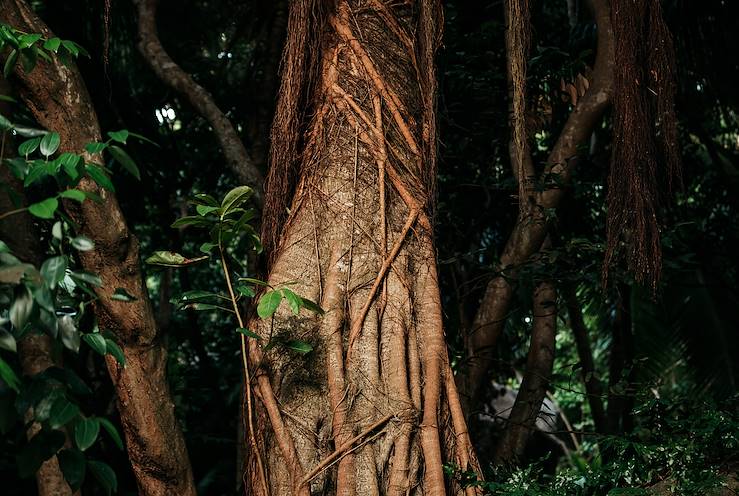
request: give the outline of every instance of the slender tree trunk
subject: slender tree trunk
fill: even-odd
[[[195,495],[195,490],[190,465],[183,437],[176,420],[166,378],[166,351],[157,332],[150,302],[142,280],[138,251],[138,241],[128,228],[113,193],[100,189],[90,178],[84,178],[78,188],[100,195],[102,203],[87,201],[80,206],[66,205],[67,211],[79,226],[79,233],[95,241],[95,248],[79,256],[85,269],[100,276],[103,282],[102,287],[96,290],[98,298],[95,309],[99,327],[113,331],[119,339],[126,358],[126,368],[119,366],[115,359],[106,356],[106,362],[118,396],[118,405],[127,447],[141,495]],[[43,61],[29,74],[17,67],[15,73],[19,93],[41,126],[59,133],[61,138],[60,151],[81,152],[87,142],[100,140],[99,125],[86,88],[76,68],[54,60],[48,63]],[[22,31],[53,37],[50,31],[23,0],[0,0],[0,19]],[[112,300],[111,295],[119,287],[136,298],[132,303]],[[99,156],[87,156],[86,160],[100,162]]]
[[[43,261],[43,250],[40,244],[41,238],[30,214],[22,212],[0,220],[0,238],[7,243],[12,253],[21,260],[40,268]],[[48,335],[29,332],[18,343],[18,353],[24,375],[32,377],[55,365],[52,352],[52,340]],[[62,496],[71,495],[72,491],[64,478],[55,455],[42,464],[36,474],[37,488],[39,496]],[[0,214],[26,205],[22,184],[13,175],[9,167],[0,166],[0,183],[9,187],[0,191]],[[2,131],[2,147],[4,151],[15,148],[9,132]],[[26,432],[29,438],[36,434],[41,428],[40,424],[34,422]],[[0,94],[9,94],[7,82],[0,75]],[[11,191],[22,200],[22,205],[15,205],[11,198]],[[0,101],[0,113],[7,116],[6,105]],[[0,161],[6,158],[0,153]]]
[[[263,177],[256,164],[248,153],[236,130],[228,118],[218,107],[211,94],[175,63],[164,49],[159,39],[156,27],[156,16],[157,0],[135,0],[138,10],[138,22],[139,48],[146,61],[158,77],[166,84],[183,95],[203,118],[211,125],[222,149],[228,166],[242,184],[251,186],[254,190],[254,198],[260,208],[262,204],[262,195]]]
[[[508,463],[517,461],[523,455],[527,443],[536,428],[535,424],[545,397],[551,376],[554,358],[557,314],[557,295],[554,285],[550,282],[541,282],[534,291],[533,304],[533,326],[526,367],[519,391],[509,417],[503,436],[496,449],[495,459],[499,463]]]
[[[607,428],[606,418],[603,403],[603,392],[600,380],[596,375],[593,355],[587,328],[583,320],[582,307],[577,297],[575,286],[571,286],[565,289],[565,298],[568,311],[570,325],[574,337],[581,366],[581,373],[596,431],[600,433],[607,433]]]
[[[250,347],[251,368],[256,371],[256,390],[269,431],[263,438],[263,456],[268,474],[270,494],[454,494],[476,494],[443,477],[443,463],[451,463],[465,470],[478,470],[450,369],[444,337],[431,220],[435,171],[435,79],[433,55],[440,36],[441,11],[436,1],[423,1],[389,5],[379,0],[363,2],[340,0],[322,12],[318,2],[294,2],[291,6],[291,37],[300,29],[313,30],[321,49],[318,68],[308,68],[308,74],[316,74],[309,100],[314,116],[302,125],[304,142],[298,165],[282,164],[283,169],[300,171],[287,222],[276,226],[278,243],[268,278],[272,286],[298,280],[291,288],[297,293],[321,303],[326,315],[293,314],[281,307],[272,322],[253,322],[263,339],[302,340],[311,343],[315,351],[302,357],[278,345],[264,354],[252,339]],[[273,135],[279,132],[290,96],[282,92]],[[292,70],[293,50],[307,50],[288,41],[284,73]],[[267,190],[268,203],[273,188],[292,182],[271,177]],[[260,493],[257,475],[252,474],[253,492]],[[265,226],[273,225],[274,219],[265,219]]]
[[[556,185],[547,187],[542,192],[531,192],[528,205],[522,210],[502,253],[498,267],[498,275],[489,282],[472,325],[466,337],[468,361],[458,375],[457,380],[465,409],[469,414],[469,406],[474,405],[481,388],[487,384],[486,375],[494,357],[494,347],[505,323],[513,295],[513,286],[511,281],[515,279],[518,267],[539,250],[547,234],[546,210],[557,207],[564,192],[560,185],[568,182],[577,161],[578,148],[587,141],[611,100],[613,81],[613,57],[614,49],[608,0],[591,0],[591,4],[598,30],[598,50],[593,77],[589,90],[580,100],[569,117],[547,161],[541,180],[550,185],[555,182],[550,178],[557,177]]]

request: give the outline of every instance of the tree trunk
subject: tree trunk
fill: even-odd
[[[598,48],[593,77],[588,91],[579,101],[567,121],[548,159],[541,181],[549,186],[538,192],[531,192],[529,203],[521,212],[502,253],[498,267],[498,274],[488,284],[471,328],[466,337],[468,360],[457,378],[463,403],[468,414],[481,389],[487,385],[486,375],[494,357],[494,347],[504,327],[514,290],[511,281],[515,280],[517,268],[539,250],[547,234],[546,210],[557,207],[564,192],[561,185],[568,182],[575,166],[579,147],[587,141],[611,100],[613,84],[613,62],[614,48],[608,0],[590,0],[598,30]]]
[[[573,333],[581,366],[581,373],[596,432],[604,434],[608,431],[603,403],[603,393],[600,380],[596,374],[592,350],[587,328],[583,320],[582,307],[578,301],[575,286],[565,289],[565,297],[569,318],[569,323]]]
[[[536,428],[535,424],[545,397],[551,376],[554,358],[557,314],[557,297],[554,285],[550,282],[541,282],[534,291],[533,304],[533,326],[526,367],[519,391],[507,422],[503,436],[496,449],[495,459],[499,463],[515,462],[523,455],[527,443]]]
[[[66,204],[67,211],[79,226],[78,232],[95,241],[95,249],[79,254],[84,269],[101,277],[103,284],[96,290],[98,298],[95,309],[100,328],[111,330],[119,338],[126,360],[126,368],[119,366],[114,357],[105,357],[118,397],[118,405],[127,447],[141,495],[195,495],[192,473],[183,437],[176,420],[166,378],[166,351],[157,332],[150,302],[142,280],[138,252],[138,241],[128,228],[113,193],[100,189],[90,178],[84,178],[78,188],[100,195],[102,203],[86,201],[81,206]],[[86,88],[76,68],[71,64],[65,66],[56,60],[48,63],[41,61],[29,75],[17,66],[15,73],[19,93],[41,126],[59,133],[61,140],[60,152],[80,152],[88,142],[100,140],[99,125]],[[52,38],[50,31],[23,0],[0,0],[0,19],[18,29]],[[111,296],[118,287],[136,298],[133,302],[112,301]],[[100,156],[86,156],[87,161],[101,162]]]
[[[269,429],[262,444],[270,494],[466,494],[477,493],[443,477],[444,462],[480,473],[471,447],[448,360],[444,338],[431,217],[436,149],[434,52],[440,36],[441,8],[432,0],[389,5],[379,0],[360,2],[340,0],[324,11],[317,10],[319,2],[292,2],[289,35],[296,36],[297,30],[312,30],[320,47],[319,67],[308,67],[306,74],[315,74],[309,99],[313,118],[301,124],[303,145],[298,164],[279,164],[283,171],[298,170],[297,180],[269,177],[267,200],[280,185],[296,183],[287,223],[274,225],[274,219],[265,219],[265,225],[276,227],[279,233],[268,279],[272,286],[298,281],[290,287],[302,296],[318,301],[326,312],[324,316],[294,315],[282,307],[271,322],[260,321],[251,323],[263,339],[300,340],[311,343],[315,351],[302,357],[278,345],[265,353],[250,339],[251,368],[256,371],[256,388]],[[283,87],[272,136],[279,133],[290,98]],[[291,50],[307,51],[306,45],[296,46],[290,38],[286,49],[283,76],[291,70]],[[261,494],[258,475],[251,472],[252,491]]]
[[[0,239],[6,242],[12,253],[24,262],[30,263],[39,269],[43,261],[43,250],[40,245],[41,238],[30,214],[21,212],[0,221]],[[55,365],[52,352],[52,339],[47,335],[30,332],[19,341],[17,350],[24,375],[32,377]],[[36,474],[37,489],[39,496],[64,496],[71,495],[72,491],[63,476],[56,456],[53,456],[42,464]],[[0,184],[8,186],[0,194],[0,214],[20,207],[13,204],[10,191],[14,192],[23,202],[23,206],[27,205],[23,192],[23,186],[13,175],[9,167],[0,166]],[[14,144],[9,132],[2,131],[2,151],[14,150]],[[36,434],[41,428],[40,424],[34,422],[26,432],[29,438]],[[9,94],[7,82],[0,75],[0,94]],[[0,113],[7,116],[6,105],[0,101]],[[1,153],[0,161],[4,160],[6,153]]]

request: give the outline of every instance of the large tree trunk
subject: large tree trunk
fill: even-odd
[[[598,32],[598,49],[593,76],[589,90],[579,101],[568,119],[549,156],[541,181],[549,186],[540,191],[530,191],[528,202],[521,211],[500,258],[497,275],[488,283],[472,325],[465,339],[468,355],[467,362],[457,377],[463,403],[467,414],[476,401],[478,394],[488,383],[486,375],[494,357],[494,349],[505,323],[514,292],[513,283],[519,266],[524,263],[539,250],[547,235],[548,226],[546,210],[557,207],[565,190],[560,186],[568,182],[577,161],[578,148],[588,140],[610,102],[613,88],[613,70],[614,48],[608,0],[590,0]]]
[[[303,357],[278,346],[264,353],[251,341],[251,365],[256,371],[256,392],[269,425],[262,444],[270,494],[453,494],[476,493],[444,478],[443,463],[450,463],[468,471],[477,469],[450,369],[444,338],[431,217],[435,171],[435,80],[433,56],[440,34],[441,11],[436,2],[423,1],[389,5],[379,0],[364,2],[340,0],[326,11],[317,10],[318,2],[293,2],[284,73],[294,69],[291,49],[306,51],[306,46],[293,46],[297,30],[311,30],[321,49],[317,68],[307,67],[307,74],[316,74],[309,99],[313,118],[299,126],[305,144],[297,164],[278,164],[286,174],[297,169],[297,181],[270,176],[266,202],[279,186],[297,182],[287,222],[276,226],[280,232],[268,280],[273,287],[294,280],[293,291],[321,303],[326,315],[294,315],[280,308],[272,321],[252,323],[263,339],[302,340],[312,343],[315,351]],[[280,132],[290,98],[283,88],[273,135]],[[257,472],[250,474],[254,492],[261,493]],[[265,226],[274,226],[274,219],[265,218]],[[290,88],[293,95],[302,89]]]
[[[95,241],[95,249],[79,254],[85,269],[100,276],[104,284],[96,291],[99,298],[95,305],[99,327],[113,331],[120,340],[126,359],[126,367],[121,367],[111,356],[105,357],[118,397],[118,405],[128,451],[141,495],[195,495],[194,483],[183,436],[177,424],[166,378],[166,350],[157,332],[150,302],[142,280],[138,251],[138,241],[128,229],[114,194],[99,188],[90,178],[84,178],[78,188],[100,195],[102,203],[87,201],[80,206],[66,205],[68,212],[79,226],[79,233]],[[17,66],[15,74],[19,93],[41,126],[59,133],[61,140],[60,151],[81,152],[87,142],[100,141],[100,128],[86,88],[76,68],[55,61],[47,63],[41,61],[29,75]],[[23,0],[0,0],[0,19],[18,29],[53,37],[50,31]],[[136,298],[132,303],[112,300],[111,295],[119,287]],[[102,157],[88,156],[87,160],[99,162]]]

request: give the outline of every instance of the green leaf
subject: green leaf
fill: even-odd
[[[264,287],[269,287],[269,285],[267,282],[257,279],[253,278],[243,277],[244,278],[239,278],[239,281],[241,281]]]
[[[52,52],[56,53],[60,47],[61,41],[59,38],[54,37],[49,39],[44,42],[43,47],[45,49]]]
[[[190,202],[197,205],[202,205],[218,207],[219,205],[217,201],[213,196],[204,193],[200,193],[195,195]]]
[[[48,132],[45,130],[23,126],[16,124],[14,127],[15,132],[21,136],[29,138],[38,137],[43,137]]]
[[[257,308],[257,312],[260,318],[265,319],[273,315],[279,306],[282,298],[280,291],[267,291],[260,299]]]
[[[82,451],[87,450],[95,441],[98,437],[100,426],[98,419],[94,417],[88,418],[83,417],[76,422],[74,430],[74,437],[77,447]]]
[[[58,319],[58,327],[61,332],[61,340],[63,345],[68,349],[77,353],[79,352],[80,342],[80,333],[73,318],[69,315],[64,315]]]
[[[86,464],[84,456],[79,450],[72,448],[60,450],[57,456],[60,468],[64,476],[72,491],[76,491],[80,488],[85,477],[86,468]]]
[[[10,120],[9,120],[4,116],[0,113],[0,130],[5,130],[10,129],[14,126],[13,125]]]
[[[21,331],[31,314],[34,304],[33,298],[28,290],[24,288],[22,291],[19,291],[10,307],[9,314],[10,321],[16,330]]]
[[[13,49],[7,57],[3,70],[3,74],[6,79],[9,77],[13,70],[17,61],[19,53],[16,49]]]
[[[233,189],[226,194],[221,205],[222,209],[221,214],[222,219],[233,209],[238,207],[245,202],[252,196],[253,192],[252,188],[245,186],[240,186]]]
[[[220,298],[221,296],[215,293],[199,290],[193,290],[183,293],[180,297],[180,303],[187,303],[210,298]]]
[[[20,392],[19,386],[20,384],[20,380],[14,370],[10,366],[7,362],[5,362],[0,356],[0,378],[12,389],[17,393]]]
[[[132,175],[138,180],[141,180],[140,173],[138,167],[132,158],[121,148],[115,145],[110,145],[108,149],[109,152],[118,163],[128,172]]]
[[[189,259],[178,253],[169,251],[156,251],[149,257],[145,261],[146,264],[171,267],[179,267],[188,266],[208,259],[209,257],[205,256]]]
[[[80,251],[89,251],[94,249],[95,245],[93,241],[88,238],[84,236],[75,236],[71,241],[71,245],[76,249]]]
[[[281,292],[283,296],[286,300],[290,308],[294,315],[298,315],[300,311],[302,304],[301,298],[296,295],[293,291],[287,288],[282,288]]]
[[[313,346],[306,342],[298,340],[290,340],[285,343],[285,347],[286,347],[301,354],[307,354],[313,350]]]
[[[63,198],[74,200],[81,203],[87,198],[84,192],[76,189],[68,189],[60,192],[60,196]]]
[[[110,299],[118,301],[130,302],[136,300],[136,297],[130,294],[123,288],[116,288]]]
[[[90,333],[82,335],[82,338],[92,349],[101,355],[105,355],[107,351],[107,345],[106,340],[101,334],[97,333]]]
[[[43,164],[37,164],[29,169],[28,173],[24,180],[24,186],[27,187],[44,177],[48,176],[48,168]]]
[[[90,142],[85,145],[85,150],[91,154],[96,154],[100,153],[108,147],[107,143],[94,142]]]
[[[89,284],[98,287],[102,286],[102,281],[100,277],[94,274],[88,272],[82,271],[74,271],[69,274],[73,280]]]
[[[123,441],[118,432],[118,431],[111,421],[106,418],[98,418],[101,425],[108,433],[113,440],[116,445],[120,450],[124,449]]]
[[[18,151],[19,155],[23,156],[27,156],[32,153],[38,148],[40,143],[41,143],[42,137],[36,137],[25,141],[18,146]]]
[[[30,47],[35,43],[41,39],[42,35],[37,33],[31,34],[23,34],[18,38],[19,46],[22,49]]]
[[[79,54],[79,50],[77,45],[73,42],[69,40],[61,40],[61,44],[70,54],[71,55],[75,57]]]
[[[213,225],[213,221],[205,219],[199,216],[186,216],[176,220],[176,221],[171,224],[171,228],[178,228],[187,226],[210,227]]]
[[[108,132],[107,135],[113,140],[126,145],[126,141],[129,136],[129,134],[128,130],[122,129],[124,130],[114,131]]]
[[[48,419],[50,427],[54,429],[61,428],[72,420],[78,415],[80,411],[78,406],[72,403],[63,396],[59,396],[54,402],[51,407]]]
[[[301,297],[302,305],[303,307],[312,312],[322,315],[325,313],[323,309],[316,303],[311,300],[304,298]]]
[[[231,312],[233,310],[212,304],[196,302],[197,303],[192,303],[185,306],[185,308],[190,309],[197,311],[218,310],[223,310]]]
[[[67,258],[64,256],[58,256],[47,259],[41,266],[40,273],[51,289],[55,288],[57,284],[63,280],[65,276],[67,265]]]
[[[253,287],[245,285],[240,285],[236,287],[237,292],[241,294],[242,296],[249,297],[249,298],[254,297],[256,293]]]
[[[65,436],[63,432],[56,430],[41,430],[22,449],[17,458],[18,473],[21,478],[25,478],[33,476],[38,470],[43,462],[49,459],[63,447],[65,440]]]
[[[9,332],[3,328],[0,327],[0,348],[15,353],[17,352],[17,345],[15,337]]]
[[[245,328],[237,328],[237,332],[238,332],[245,335],[245,336],[259,340],[261,340],[261,337],[257,334]]]
[[[220,208],[216,206],[198,205],[197,204],[196,209],[197,213],[201,216],[205,216],[213,212],[217,212]]]
[[[115,189],[112,182],[106,173],[99,166],[92,164],[86,164],[85,169],[87,173],[98,185],[107,190],[113,192],[115,191]]]
[[[60,142],[60,137],[58,133],[54,132],[50,132],[43,136],[40,141],[39,148],[42,155],[48,157],[55,153],[59,146]]]
[[[97,461],[91,460],[87,462],[87,463],[90,470],[108,495],[117,491],[117,478],[115,473],[111,467],[105,463]]]
[[[212,250],[218,246],[216,243],[205,242],[199,248],[202,253],[210,254]]]
[[[124,354],[122,350],[116,342],[112,339],[106,338],[105,340],[107,352],[115,358],[121,366],[121,367],[125,367],[126,363]]]

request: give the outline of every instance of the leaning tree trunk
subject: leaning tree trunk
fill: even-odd
[[[101,277],[103,284],[97,289],[96,314],[100,328],[111,330],[119,338],[126,360],[126,367],[120,367],[114,358],[107,356],[106,362],[118,396],[118,406],[129,455],[141,495],[195,495],[192,473],[183,437],[176,420],[166,378],[166,350],[157,332],[150,302],[141,276],[137,238],[130,232],[114,195],[99,188],[90,178],[84,178],[78,188],[101,196],[101,203],[86,201],[81,206],[66,205],[67,211],[79,227],[79,233],[95,241],[95,249],[79,254],[83,267]],[[97,118],[81,76],[73,64],[63,65],[56,59],[50,62],[40,61],[30,74],[16,66],[14,81],[21,97],[41,126],[59,133],[61,140],[60,152],[81,152],[87,142],[100,141],[101,135]],[[51,32],[23,0],[0,0],[0,19],[19,30],[54,37]],[[114,301],[111,296],[117,288],[122,288],[136,299],[131,302]],[[101,157],[87,155],[86,160],[100,163]]]
[[[251,367],[256,370],[255,390],[266,426],[260,450],[267,474],[269,494],[465,494],[476,494],[445,478],[442,464],[449,463],[468,471],[477,469],[449,364],[444,338],[431,215],[435,169],[435,79],[433,55],[440,36],[441,11],[436,2],[426,0],[389,5],[380,0],[364,1],[339,0],[330,8],[308,0],[292,2],[283,74],[302,74],[311,91],[305,101],[310,107],[310,119],[296,124],[292,100],[300,98],[299,79],[284,79],[273,132],[274,147],[292,139],[285,150],[274,150],[266,200],[268,206],[278,204],[284,185],[296,184],[285,224],[265,217],[265,230],[277,229],[276,246],[268,279],[273,287],[297,280],[291,288],[300,295],[320,302],[326,315],[292,314],[282,307],[270,322],[252,322],[263,340],[311,342],[314,351],[302,357],[279,345],[264,353],[252,339],[250,346]],[[311,40],[321,49],[314,65],[303,57],[310,48],[295,40]],[[294,164],[274,161],[292,147],[298,160]],[[250,474],[253,493],[263,493],[257,469]],[[295,179],[276,176],[276,170],[298,174]],[[266,207],[266,215],[284,212]],[[291,138],[284,133],[303,130]]]

